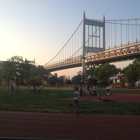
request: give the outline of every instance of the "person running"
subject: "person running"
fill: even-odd
[[[78,86],[77,88],[76,86],[75,91],[73,96],[74,98],[74,103],[76,104],[70,104],[69,107],[73,106],[76,107],[76,114],[79,114],[78,109],[79,111],[79,101],[80,95]]]

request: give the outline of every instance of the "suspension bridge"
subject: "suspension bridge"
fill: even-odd
[[[85,11],[83,14],[83,18],[82,20],[72,35],[66,43],[56,55],[48,62],[44,65],[45,69],[49,70],[50,72],[55,71],[82,66],[82,72],[85,73],[87,69],[91,67],[95,67],[101,64],[108,62],[108,63],[113,62],[119,61],[130,60],[136,58],[140,58],[140,18],[132,19],[107,20],[106,20],[104,15],[102,20],[92,19],[88,19],[85,15]]]

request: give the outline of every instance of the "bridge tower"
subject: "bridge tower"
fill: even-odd
[[[82,57],[82,72],[85,73],[86,73],[86,64],[85,55],[89,53],[94,53],[105,50],[105,16],[103,16],[103,20],[101,22],[100,20],[86,19],[85,12],[83,14],[83,40]],[[95,27],[94,31],[93,32],[93,27]],[[90,31],[90,27],[92,31],[91,33]],[[91,39],[91,43],[89,43],[90,41]],[[102,29],[102,30],[100,29],[101,27]],[[101,34],[102,32],[102,36]]]

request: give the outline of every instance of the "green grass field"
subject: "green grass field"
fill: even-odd
[[[34,92],[28,92],[23,88],[19,89],[19,93],[11,93],[6,91],[6,89],[1,87],[0,90],[0,110],[3,111],[13,111],[30,112],[34,112],[53,113],[67,113],[71,114],[75,113],[75,109],[76,108],[72,107],[70,109],[69,104],[74,102],[73,101],[65,100],[57,100],[60,98],[68,98],[73,96],[73,90],[71,89],[68,90],[64,89],[63,90],[55,88],[49,89],[42,89],[40,93]],[[79,110],[80,114],[101,114],[120,115],[140,115],[140,104],[136,103],[127,103],[107,102],[96,102],[80,101],[80,108]],[[115,89],[111,91],[114,93],[127,93],[125,94],[135,93],[139,94],[140,90],[128,89]],[[105,89],[98,89],[98,93],[100,94],[104,94],[105,93]]]

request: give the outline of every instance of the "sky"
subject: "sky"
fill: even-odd
[[[85,11],[86,17],[92,19],[102,19],[104,14],[107,20],[116,19],[129,19],[140,18],[140,0],[0,0],[0,61],[5,61],[13,56],[21,56],[25,59],[31,60],[35,60],[38,65],[43,65],[47,63],[50,59],[54,57],[57,52],[61,49],[68,40],[82,20],[83,16],[83,12]],[[73,69],[68,69],[60,71],[54,72],[58,74],[58,76],[64,75],[72,77],[72,76],[77,74],[77,72],[82,71],[82,68],[75,68]],[[129,64],[128,62],[118,63],[116,67],[123,67]]]

